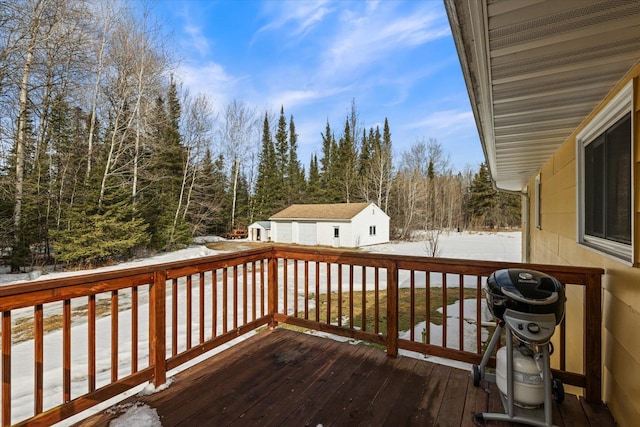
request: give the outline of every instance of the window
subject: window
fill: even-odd
[[[339,238],[339,227],[334,227],[334,238]]]
[[[370,226],[369,228],[369,232],[370,236],[375,236],[376,234],[376,226],[374,225],[375,226]]]
[[[627,85],[578,136],[578,152],[579,166],[578,199],[579,205],[578,238],[581,243],[629,262],[632,261],[632,133],[631,101],[632,85]]]

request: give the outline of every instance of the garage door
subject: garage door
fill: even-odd
[[[317,245],[317,223],[299,223],[299,244],[306,245]]]
[[[282,222],[277,224],[277,232],[276,241],[280,243],[292,243],[292,222]]]

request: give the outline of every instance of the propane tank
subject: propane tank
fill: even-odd
[[[544,384],[540,369],[532,356],[522,354],[518,348],[513,348],[514,404],[523,407],[536,407],[544,404],[545,397],[544,392]],[[506,347],[502,347],[497,351],[496,360],[496,382],[499,389],[503,394],[507,395],[507,351]]]

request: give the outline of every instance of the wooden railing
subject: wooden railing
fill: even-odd
[[[381,255],[333,250],[271,246],[266,248],[152,266],[0,287],[1,337],[2,425],[38,423],[50,425],[148,381],[157,387],[167,382],[167,372],[260,326],[287,323],[365,341],[385,348],[389,356],[396,356],[401,349],[472,363],[479,363],[491,323],[482,322],[483,283],[497,269],[517,266],[547,272],[563,282],[584,288],[583,326],[583,370],[569,373],[565,367],[566,335],[564,323],[560,325],[554,374],[566,383],[584,388],[587,401],[601,401],[601,269]],[[461,309],[475,307],[474,316],[451,317],[451,303]],[[16,372],[31,357],[32,373]],[[61,384],[60,393],[47,392],[52,382]],[[26,413],[23,401],[30,400],[33,410]]]

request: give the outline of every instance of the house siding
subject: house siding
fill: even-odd
[[[523,253],[529,253],[529,262],[602,267],[606,270],[603,280],[603,397],[620,426],[634,426],[640,418],[640,340],[637,335],[640,328],[640,269],[637,264],[633,267],[576,243],[577,226],[576,189],[576,135],[629,80],[634,79],[633,145],[634,155],[633,181],[634,185],[634,240],[635,260],[639,260],[640,242],[640,92],[639,88],[640,64],[636,65],[615,89],[541,168],[540,203],[541,229],[529,226],[529,248],[523,248]],[[582,325],[583,291],[570,285],[567,289],[567,304],[566,311],[568,348],[581,348],[583,332],[577,325]],[[582,367],[581,353],[568,351],[567,356],[567,368]],[[535,209],[534,195],[530,193],[529,216],[533,221]],[[535,188],[535,176],[528,183],[529,190]]]

